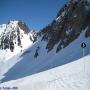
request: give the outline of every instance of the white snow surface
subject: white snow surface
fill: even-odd
[[[90,61],[90,55],[87,56],[82,58],[78,60],[65,65],[60,66],[50,70],[46,71],[30,76],[16,80],[8,81],[10,82],[2,83],[0,86],[1,88],[6,87],[11,87],[9,88],[15,87],[19,88],[16,90],[89,90],[90,88],[90,67],[89,69]]]

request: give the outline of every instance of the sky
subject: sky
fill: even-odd
[[[30,29],[37,30],[39,30],[43,28],[48,24],[56,17],[57,13],[65,2],[69,0],[0,0],[0,24],[6,23],[10,20],[22,20],[28,25]]]

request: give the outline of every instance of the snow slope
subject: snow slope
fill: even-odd
[[[8,88],[6,87],[12,88],[14,87],[19,88],[15,90],[89,90],[90,88],[90,72],[89,68],[90,62],[90,55],[87,56],[73,62],[60,66],[50,70],[46,71],[30,76],[16,80],[14,80],[4,83],[0,85],[0,88]]]
[[[5,82],[7,81],[19,79],[33,74],[47,70],[52,68],[66,64],[77,60],[82,57],[82,52],[81,43],[84,42],[88,45],[87,46],[85,50],[85,55],[86,55],[90,54],[90,38],[85,38],[84,36],[85,32],[82,32],[80,36],[77,38],[79,39],[77,39],[64,49],[62,50],[58,53],[55,52],[56,48],[55,46],[54,48],[51,52],[47,53],[47,50],[45,48],[46,42],[42,41],[42,43],[40,38],[36,43],[35,43],[28,49],[24,52],[20,53],[19,56],[15,56],[12,62],[12,59],[11,59],[4,64],[2,65],[0,77],[1,78],[1,82]],[[34,54],[38,45],[40,45],[39,56],[36,58],[34,58]]]

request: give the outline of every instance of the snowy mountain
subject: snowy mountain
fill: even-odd
[[[10,42],[8,48],[4,48],[8,45],[7,44],[3,46],[1,43],[1,47],[4,47],[3,50],[0,50],[1,59],[0,60],[0,78],[1,84],[2,82],[1,87],[4,86],[13,86],[13,84],[18,87],[22,90],[60,90],[58,89],[67,90],[88,90],[89,86],[89,79],[90,71],[89,73],[90,45],[90,1],[88,0],[72,0],[68,3],[67,3],[61,8],[56,17],[52,22],[37,33],[33,32],[28,32],[29,30],[25,28],[26,26],[23,22],[11,21],[7,26],[15,28],[15,29],[10,28],[12,29],[9,30],[4,24],[4,26],[7,30],[4,29],[5,34],[1,34],[2,38],[4,36],[7,38],[6,36],[8,36],[10,41],[13,41],[14,46],[13,51],[10,48]],[[83,49],[81,43],[85,43],[86,47]],[[82,71],[84,67],[85,70],[85,68],[87,69],[86,73]],[[15,35],[17,36],[11,39],[11,37]],[[87,63],[85,67],[83,63],[83,62]],[[18,37],[20,37],[20,42],[18,41]],[[57,86],[53,87],[54,83]],[[16,24],[12,25],[12,22]],[[12,33],[14,29],[15,33]],[[19,30],[20,33],[16,32]],[[2,40],[0,41],[4,40],[6,39],[0,39]],[[10,58],[7,57],[10,55]],[[83,74],[84,75],[86,76],[84,78]],[[86,85],[87,83],[88,81],[88,85]],[[57,68],[55,67],[60,66]],[[19,50],[16,49],[19,48]],[[70,82],[67,81],[70,80]],[[54,68],[56,69],[51,69]],[[38,73],[40,74],[35,74]],[[36,75],[31,75],[34,74]],[[11,81],[14,80],[16,81]],[[6,82],[9,81],[11,82]]]
[[[9,60],[7,59],[13,58],[11,57],[19,53],[23,50],[30,46],[31,46],[34,41],[34,32],[30,31],[26,24],[24,22],[20,21],[12,20],[13,21],[9,21],[8,24],[4,24],[0,25],[0,56],[3,56],[1,57],[0,57],[0,61],[4,59],[5,60]]]
[[[67,3],[61,8],[56,17],[51,24],[47,25],[47,27],[46,27],[42,30],[40,31],[42,32],[38,32],[40,33],[38,34],[43,36],[42,40],[47,40],[47,44],[46,48],[48,51],[48,52],[53,49],[56,44],[58,43],[58,45],[56,51],[57,52],[59,52],[61,49],[66,47],[73,41],[77,38],[78,38],[82,31],[86,30],[85,35],[85,37],[89,37],[90,35],[90,17],[89,19],[90,15],[90,2],[86,0],[71,0],[71,2]],[[87,27],[87,31],[86,29]]]

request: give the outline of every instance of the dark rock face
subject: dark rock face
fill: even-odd
[[[20,36],[19,32],[20,33],[18,28],[16,32],[14,31],[9,32],[6,34],[3,33],[1,39],[1,46],[0,44],[1,49],[5,49],[3,50],[8,49],[10,49],[12,53],[14,50],[14,46],[15,42],[14,41],[17,37],[18,41],[17,39],[18,45],[19,47],[21,44]],[[16,34],[17,31],[17,36]]]
[[[29,33],[30,31],[28,27],[24,22],[20,21],[19,20],[18,25],[22,30],[23,30],[25,34]]]
[[[88,27],[85,34],[85,37],[90,37],[90,10],[86,11],[89,12],[87,14],[86,23]]]
[[[24,36],[22,35],[21,37],[21,33],[19,28],[24,29],[24,33],[26,34],[30,31],[27,30],[29,30],[26,25],[26,24],[20,21],[20,22],[17,23],[20,25],[14,24],[18,21],[9,21],[4,30],[2,30],[2,32],[0,36],[0,49],[5,50],[6,49],[10,49],[12,53],[14,51],[15,45],[15,43],[18,47],[19,45],[21,49],[22,45],[22,43],[21,38]],[[13,22],[13,23],[12,24],[12,22]],[[15,27],[15,25],[16,25],[16,26]]]
[[[88,37],[90,37],[90,26],[88,26],[88,30],[87,28],[85,35],[86,39]]]
[[[49,25],[39,32],[39,34],[42,34],[43,35],[42,40],[47,40],[48,43],[47,44],[46,49],[48,49],[48,51],[52,50],[54,46],[58,43],[60,44],[57,47],[56,53],[57,52],[61,49],[64,48],[77,38],[83,30],[88,27],[87,31],[86,29],[86,35],[84,36],[89,37],[90,35],[90,9],[85,8],[87,7],[90,8],[90,5],[88,1],[86,0],[77,0],[75,3],[73,0],[63,6],[57,15],[56,20],[55,20]]]
[[[25,23],[21,21],[11,20],[13,21],[9,21],[8,24],[2,25],[0,27],[1,32],[0,33],[0,49],[4,50],[8,49],[12,50],[10,51],[13,52],[15,48],[15,46],[19,46],[21,48],[23,47],[23,43],[22,45],[23,41],[22,43],[23,39],[25,39],[25,37],[26,35],[28,39],[34,43],[37,39],[37,33],[35,31],[31,31],[30,33],[29,29]],[[23,30],[24,33],[22,33]]]

